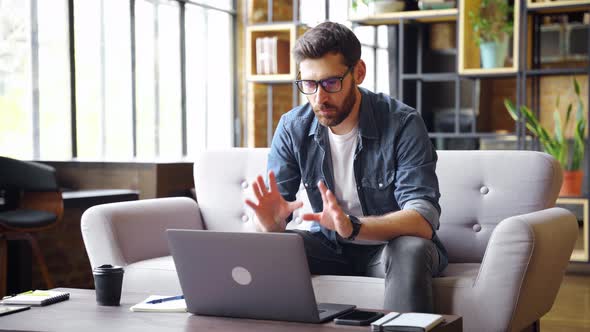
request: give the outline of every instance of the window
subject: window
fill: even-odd
[[[156,55],[156,43],[154,38],[157,9],[150,1],[142,0],[138,0],[135,4],[135,14],[136,20],[135,24],[136,52],[136,104],[138,116],[137,117],[137,156],[143,158],[150,158],[156,156],[156,77],[155,63]]]
[[[376,29],[368,26],[355,27],[354,31],[361,43],[362,54],[361,58],[366,62],[367,71],[365,79],[361,86],[375,92],[381,92],[389,94],[389,65],[388,60],[389,56],[388,49],[388,32],[386,26],[380,26]]]
[[[194,155],[207,147],[207,130],[209,126],[207,124],[207,89],[208,87],[206,75],[207,71],[207,53],[203,51],[203,46],[201,42],[207,38],[206,12],[203,8],[195,6],[186,6],[185,30],[192,33],[186,37],[186,84],[187,93],[186,97],[187,107],[187,147],[189,155]]]
[[[208,86],[207,91],[207,110],[209,110],[207,118],[207,125],[209,129],[207,133],[207,146],[217,148],[231,146],[233,139],[232,135],[233,131],[233,126],[227,126],[233,122],[233,116],[231,111],[233,108],[233,99],[228,97],[234,95],[233,86],[233,78],[232,74],[234,71],[232,64],[231,47],[231,39],[218,38],[221,36],[231,36],[231,31],[230,18],[226,15],[219,12],[209,12],[207,32],[207,82]]]
[[[31,83],[31,44],[30,7],[26,1],[17,0],[0,1],[0,143],[0,155],[7,155],[22,158],[32,157],[33,153],[33,143]]]
[[[38,70],[39,104],[38,108],[39,120],[39,147],[40,155],[34,158],[62,160],[70,159],[72,155],[71,144],[71,112],[70,77],[68,33],[68,10],[66,1],[37,1],[38,36]]]
[[[180,42],[179,9],[177,3],[173,2],[158,5],[158,21],[156,42],[158,50],[158,59],[156,62],[159,67],[157,70],[159,76],[158,85],[159,101],[158,110],[159,128],[158,137],[159,141],[157,146],[159,147],[158,156],[162,157],[171,158],[182,156],[181,95]],[[140,112],[137,116],[141,116]]]
[[[76,90],[78,157],[85,159],[119,159],[132,157],[131,71],[129,9],[129,2],[118,0],[85,1],[84,5],[74,5],[75,27]]]
[[[75,156],[82,159],[107,160],[152,159],[156,158],[179,159],[190,156],[208,147],[228,147],[233,145],[234,97],[234,62],[233,35],[235,20],[234,1],[176,0],[96,0],[78,1],[0,0],[0,154],[25,159],[69,159]],[[75,88],[69,81],[72,67],[76,78]],[[69,11],[73,12],[74,21],[69,21]],[[69,28],[73,29],[73,39],[69,38]]]

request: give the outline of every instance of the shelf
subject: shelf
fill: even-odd
[[[425,73],[421,74],[402,74],[401,77],[402,80],[414,80],[428,82],[450,82],[455,81],[458,75],[455,73]]]
[[[247,80],[250,82],[257,83],[274,84],[278,84],[293,83],[294,79],[292,75],[290,74],[275,74],[271,75],[269,74],[267,75],[251,75]]]
[[[459,72],[460,76],[473,77],[509,77],[517,75],[517,70],[512,67],[505,67],[503,68],[496,68],[488,69],[478,68],[468,69],[464,69]]]
[[[486,133],[482,132],[462,132],[456,133],[450,132],[446,133],[442,132],[430,132],[429,135],[430,138],[501,138],[512,137],[516,138],[516,134],[512,133],[508,134]]]
[[[304,29],[296,24],[279,24],[271,23],[269,24],[259,24],[246,27],[246,80],[253,82],[263,82],[267,83],[276,82],[286,82],[294,80],[296,75],[296,65],[291,53],[293,47],[296,40],[298,31]],[[277,63],[278,74],[258,74],[257,69],[257,39],[265,37],[276,38],[277,47],[276,48],[276,54],[272,60]],[[271,55],[270,48],[266,49],[262,48],[267,56],[266,61],[270,61]],[[258,66],[262,66],[259,61]]]
[[[485,69],[481,68],[480,51],[475,41],[475,36],[469,16],[469,12],[478,10],[482,0],[474,0],[470,1],[460,1],[459,20],[459,45],[458,70],[459,74],[468,76],[471,75],[480,75],[484,76],[497,74],[504,75],[518,72],[519,46],[520,16],[520,0],[514,0],[513,17],[512,50],[511,58],[513,63],[510,67],[505,66],[503,67]]]
[[[524,73],[528,76],[534,76],[551,75],[555,76],[564,75],[569,75],[588,74],[590,71],[590,69],[586,68],[552,68],[548,69],[534,69],[528,70]]]
[[[539,2],[527,2],[527,11],[545,14],[549,14],[567,12],[586,11],[590,9],[590,0],[569,0],[563,1]]]
[[[570,261],[585,262],[589,262],[589,229],[588,231],[589,223],[589,203],[587,198],[577,197],[579,198],[567,197],[559,197],[556,201],[556,205],[564,207],[568,205],[576,205],[581,206],[582,212],[582,225],[579,225],[579,233],[577,242],[575,247],[570,258]]]
[[[449,8],[451,9],[429,10],[405,11],[398,12],[384,13],[371,16],[352,16],[348,19],[354,23],[366,25],[398,24],[402,20],[406,21],[425,22],[452,22],[457,20],[458,10],[457,8]]]

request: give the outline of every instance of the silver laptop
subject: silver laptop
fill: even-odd
[[[224,316],[246,318],[317,323],[321,323],[354,309],[354,305],[329,304],[325,303],[316,304],[302,238],[298,234],[282,233],[242,233],[171,229],[167,231],[169,244],[189,313],[201,315]]]

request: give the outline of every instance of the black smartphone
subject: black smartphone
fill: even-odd
[[[348,325],[363,326],[367,325],[385,315],[384,313],[371,311],[359,310],[355,309],[355,310],[338,317],[334,321],[334,323],[340,325]]]

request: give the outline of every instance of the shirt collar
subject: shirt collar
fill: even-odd
[[[359,90],[361,94],[361,103],[359,113],[359,124],[358,126],[360,135],[366,138],[376,139],[378,136],[378,132],[376,124],[368,90],[367,90],[359,86]],[[320,125],[318,120],[315,114],[310,128],[307,136],[318,135],[323,126]],[[308,106],[311,107],[311,104]]]

